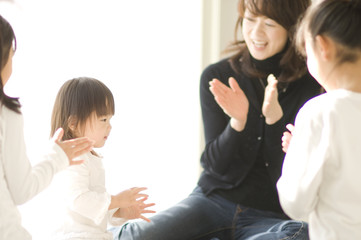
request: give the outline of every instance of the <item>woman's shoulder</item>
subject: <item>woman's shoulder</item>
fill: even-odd
[[[18,127],[23,125],[23,118],[22,114],[14,112],[14,111],[8,108],[4,105],[1,105],[0,110],[0,123],[2,126],[6,126],[7,130],[8,129],[12,126],[13,126],[17,127],[14,129],[18,129],[20,128]]]
[[[230,76],[234,76],[236,74],[234,70],[232,68],[230,63],[229,58],[224,58],[217,62],[213,63],[209,65],[203,70],[202,75],[202,79],[207,79],[207,81],[209,81],[214,78],[218,78],[220,80],[224,79],[228,79]]]

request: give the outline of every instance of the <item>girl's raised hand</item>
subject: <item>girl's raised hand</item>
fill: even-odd
[[[294,126],[291,124],[287,124],[286,127],[289,131],[285,131],[283,134],[282,139],[282,150],[286,153],[288,149],[290,142],[292,138],[292,133],[294,129]]]
[[[278,93],[277,86],[278,80],[273,76],[275,75],[271,74],[267,77],[268,84],[265,89],[264,100],[262,108],[262,112],[265,117],[266,121],[266,123],[270,125],[275,123],[282,118],[283,114],[283,111],[278,101]]]
[[[248,111],[249,107],[249,102],[246,96],[234,78],[230,76],[229,81],[230,88],[217,79],[213,79],[210,83],[210,90],[214,96],[215,99],[218,104],[229,117],[231,117],[231,124],[234,129],[238,131],[243,130],[247,120]]]
[[[61,128],[59,128],[55,133],[52,139],[57,144],[61,147],[66,154],[68,158],[70,166],[71,165],[78,165],[84,162],[82,161],[74,161],[73,159],[84,154],[88,152],[92,149],[94,142],[89,139],[85,137],[78,138],[64,141],[61,140],[65,131]]]

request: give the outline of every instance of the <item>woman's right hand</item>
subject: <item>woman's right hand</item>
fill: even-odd
[[[246,124],[249,106],[249,102],[246,96],[234,78],[230,76],[229,81],[230,88],[217,79],[213,79],[210,83],[210,90],[214,96],[215,100],[218,104],[229,117],[231,117],[231,127],[237,131],[242,131]]]
[[[92,149],[94,142],[89,139],[85,137],[78,138],[64,141],[61,140],[65,131],[61,128],[59,128],[55,133],[52,139],[57,144],[61,147],[67,156],[69,161],[69,165],[78,165],[83,163],[83,161],[79,160],[74,161],[73,159],[86,153],[92,150]]]

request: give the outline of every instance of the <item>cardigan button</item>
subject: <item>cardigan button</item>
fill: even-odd
[[[258,139],[256,140],[261,140],[263,138],[260,136],[256,138]]]
[[[267,163],[266,161],[265,166],[268,167],[269,165],[268,161]]]

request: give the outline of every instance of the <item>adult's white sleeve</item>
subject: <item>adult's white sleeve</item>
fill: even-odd
[[[25,203],[49,185],[54,175],[55,174],[69,165],[68,159],[65,153],[57,144],[53,143],[50,147],[49,153],[43,157],[43,161],[36,165],[32,166],[27,156],[23,129],[23,119],[22,115],[16,113],[3,106],[1,114],[2,140],[1,159],[2,157],[4,171],[9,190],[15,204],[19,205]]]

